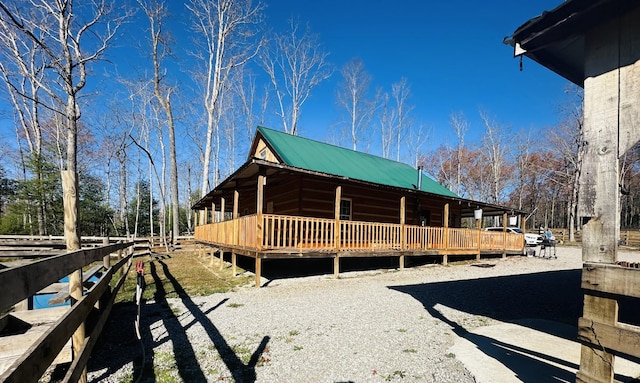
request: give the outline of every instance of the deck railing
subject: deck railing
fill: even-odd
[[[355,251],[362,250],[454,250],[462,251],[479,250],[522,250],[524,242],[523,234],[479,231],[475,229],[432,227],[383,223],[339,220],[340,232],[336,235],[336,220],[295,216],[264,214],[262,218],[262,241],[259,246],[261,250],[273,250],[286,249],[302,251],[311,249],[320,251],[351,250]],[[256,215],[248,215],[233,220],[198,226],[195,231],[195,239],[217,244],[253,249],[258,249],[258,223]]]

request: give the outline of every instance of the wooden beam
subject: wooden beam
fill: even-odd
[[[234,278],[237,274],[237,254],[234,252],[231,253],[232,272],[232,276],[234,276]]]
[[[221,209],[220,214],[220,220],[221,222],[226,220],[225,217],[225,208],[226,210],[225,202],[226,202],[224,197],[221,197],[220,208]]]
[[[255,261],[255,287],[258,288],[261,286],[261,273],[262,263],[262,259],[256,256]]]
[[[578,337],[581,341],[590,343],[597,348],[603,348],[636,357],[640,355],[640,327],[619,323],[615,325],[601,323],[583,317],[578,320]]]
[[[257,197],[256,206],[257,228],[256,226],[257,234],[257,245],[256,247],[257,251],[261,251],[263,243],[263,229],[264,225],[263,218],[264,192],[264,186],[266,179],[264,175],[260,174],[257,180]]]
[[[237,219],[238,218],[239,200],[239,192],[238,190],[234,190],[233,197],[233,204],[232,217],[233,219]]]
[[[405,223],[406,219],[405,202],[405,197],[403,196],[400,200],[400,234],[401,238],[400,239],[401,249],[404,250],[406,249],[406,242]]]
[[[55,305],[62,304],[71,297],[70,290],[70,283],[66,284],[63,284],[63,288],[58,291],[53,297],[48,300],[49,305]],[[91,278],[101,270],[103,269],[103,265],[96,265],[87,271],[82,273],[82,286]]]
[[[583,289],[618,295],[640,298],[640,269],[622,267],[617,265],[585,263],[582,272],[582,281],[581,286]]]
[[[216,208],[216,204],[213,202],[212,201],[211,208],[211,222],[214,223],[216,222],[215,217]]]
[[[443,255],[443,265],[448,265],[448,253],[450,238],[449,222],[450,210],[450,206],[448,202],[444,206],[444,210],[443,214],[444,218],[443,223],[444,228],[443,237],[444,244]]]
[[[73,306],[51,327],[43,334],[38,342],[30,347],[13,365],[0,376],[0,381],[7,383],[35,382],[40,378],[53,361],[58,353],[66,343],[76,329],[93,309],[96,303],[108,287],[115,270],[121,269],[124,264],[130,260],[131,254],[107,271],[97,284],[92,287],[87,294]]]
[[[506,246],[507,230],[506,232],[507,226],[507,214],[505,211],[503,214],[503,249],[502,258],[506,258],[507,256],[506,249],[507,251]]]
[[[340,258],[338,254],[336,254],[333,260],[334,277],[337,279],[338,277],[339,279],[340,265]]]
[[[336,186],[335,194],[334,207],[334,217],[335,221],[334,236],[334,244],[336,251],[340,250],[341,227],[340,226],[340,206],[342,187],[340,186]],[[335,266],[334,268],[334,275],[335,273]]]
[[[35,294],[42,289],[90,263],[101,260],[107,254],[132,246],[134,242],[126,242],[97,248],[85,249],[40,260],[24,265],[0,270],[0,285],[4,291],[0,296],[0,312]]]

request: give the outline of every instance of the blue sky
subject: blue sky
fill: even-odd
[[[400,1],[392,3],[387,1],[343,0],[307,1],[280,0],[268,2],[267,14],[271,26],[284,25],[289,17],[296,16],[309,22],[313,31],[319,34],[326,50],[330,52],[329,60],[339,69],[351,58],[360,56],[375,85],[390,91],[391,84],[406,76],[411,86],[415,120],[432,129],[431,148],[454,137],[448,123],[451,113],[463,112],[471,124],[468,140],[475,140],[482,131],[479,110],[484,110],[497,121],[516,130],[531,129],[533,134],[555,124],[559,118],[558,107],[566,98],[564,91],[569,82],[529,60],[524,59],[524,71],[520,72],[518,59],[513,58],[513,49],[503,44],[503,39],[528,20],[560,4],[561,0],[487,1]],[[336,122],[335,89],[341,75],[337,72],[315,90],[302,112],[300,135],[324,140],[326,127]]]
[[[477,141],[484,130],[478,112],[484,110],[497,122],[516,131],[522,129],[531,131],[534,137],[558,123],[560,106],[567,98],[564,92],[569,82],[528,59],[524,59],[524,71],[520,72],[518,59],[513,58],[513,49],[503,44],[503,39],[528,20],[560,4],[561,0],[488,1],[484,2],[458,1],[400,1],[392,3],[378,0],[333,0],[315,1],[293,0],[266,0],[266,28],[279,31],[287,28],[287,21],[291,16],[308,23],[329,53],[328,59],[336,69],[332,77],[313,89],[310,98],[303,107],[299,127],[299,135],[323,141],[329,140],[329,128],[337,123],[339,118],[335,92],[341,78],[339,69],[355,56],[362,59],[366,70],[373,78],[373,87],[380,87],[389,93],[392,84],[406,77],[413,93],[408,103],[414,106],[412,116],[415,123],[431,130],[430,140],[422,149],[427,152],[441,144],[453,143],[455,137],[449,123],[450,114],[463,112],[471,125],[466,141],[471,144]],[[117,76],[135,78],[150,70],[150,62],[142,59],[146,54],[146,22],[139,11],[135,20],[127,24],[116,44],[120,47],[108,50],[106,62],[91,72],[99,77],[91,79],[85,92],[90,93],[116,83]],[[169,75],[185,89],[189,87],[186,75],[190,64],[184,50],[189,45],[188,15],[182,1],[167,1],[172,16],[170,30],[174,36],[176,64]],[[15,141],[11,120],[2,120],[0,137],[13,145]],[[271,113],[264,125],[281,130],[281,121]],[[242,158],[246,155],[246,148],[239,148]],[[177,139],[185,139],[186,133],[179,134]],[[195,153],[189,148],[184,154]],[[102,105],[104,100],[93,99]]]

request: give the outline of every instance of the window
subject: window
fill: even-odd
[[[262,159],[266,159],[267,157],[267,149],[265,148],[266,149],[262,149],[259,153],[259,158]]]
[[[338,217],[342,220],[351,220],[351,199],[341,199],[340,204],[340,217]]]

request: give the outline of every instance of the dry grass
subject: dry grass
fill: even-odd
[[[178,298],[180,294],[185,293],[190,296],[204,296],[216,293],[231,291],[239,287],[253,282],[253,276],[247,275],[241,268],[237,269],[238,276],[232,276],[230,263],[226,263],[220,271],[219,260],[215,259],[212,266],[211,258],[198,257],[197,253],[188,251],[181,251],[168,254],[160,254],[156,253],[150,257],[138,258],[144,261],[144,271],[145,287],[142,299],[156,299],[160,294],[165,298]],[[121,291],[118,296],[116,301],[129,301],[135,292],[136,284],[136,274],[135,267],[132,267]]]

